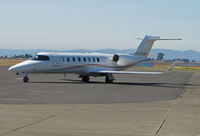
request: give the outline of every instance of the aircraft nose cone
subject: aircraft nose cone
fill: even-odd
[[[8,69],[8,71],[11,71],[16,73],[23,72],[29,72],[34,71],[35,67],[36,69],[36,64],[38,64],[38,62],[33,62],[28,60],[23,62],[22,62],[13,66]]]
[[[11,67],[7,70],[9,71],[13,71],[13,68]]]
[[[17,69],[13,66],[9,68],[8,71],[12,71],[15,72],[16,70]]]

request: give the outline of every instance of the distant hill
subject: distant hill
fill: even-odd
[[[34,55],[35,53],[42,52],[71,52],[76,53],[81,52],[85,52],[92,53],[90,52],[106,53],[110,53],[108,54],[115,53],[132,53],[136,50],[134,49],[125,49],[121,50],[111,49],[91,50],[84,49],[66,50],[61,51],[59,50],[49,50],[45,49],[31,50],[25,50],[7,49],[0,49],[0,56],[5,56],[11,57],[15,55],[26,54],[26,53],[29,54]],[[200,52],[199,52],[192,50],[180,51],[176,50],[164,49],[152,49],[151,53],[152,57],[152,58],[156,58],[158,53],[161,52],[165,54],[164,59],[172,59],[181,58],[179,59],[187,58],[191,60],[195,60],[199,62],[200,62]]]

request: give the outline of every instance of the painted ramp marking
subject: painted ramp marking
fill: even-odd
[[[0,100],[9,101],[26,101],[28,99],[21,99],[9,98],[2,98],[4,99],[0,99]]]

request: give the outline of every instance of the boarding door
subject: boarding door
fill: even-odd
[[[53,66],[57,67],[61,66],[61,57],[57,56],[53,56]]]

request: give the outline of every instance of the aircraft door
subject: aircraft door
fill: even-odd
[[[53,58],[53,66],[61,66],[61,57],[57,56],[52,56]]]

